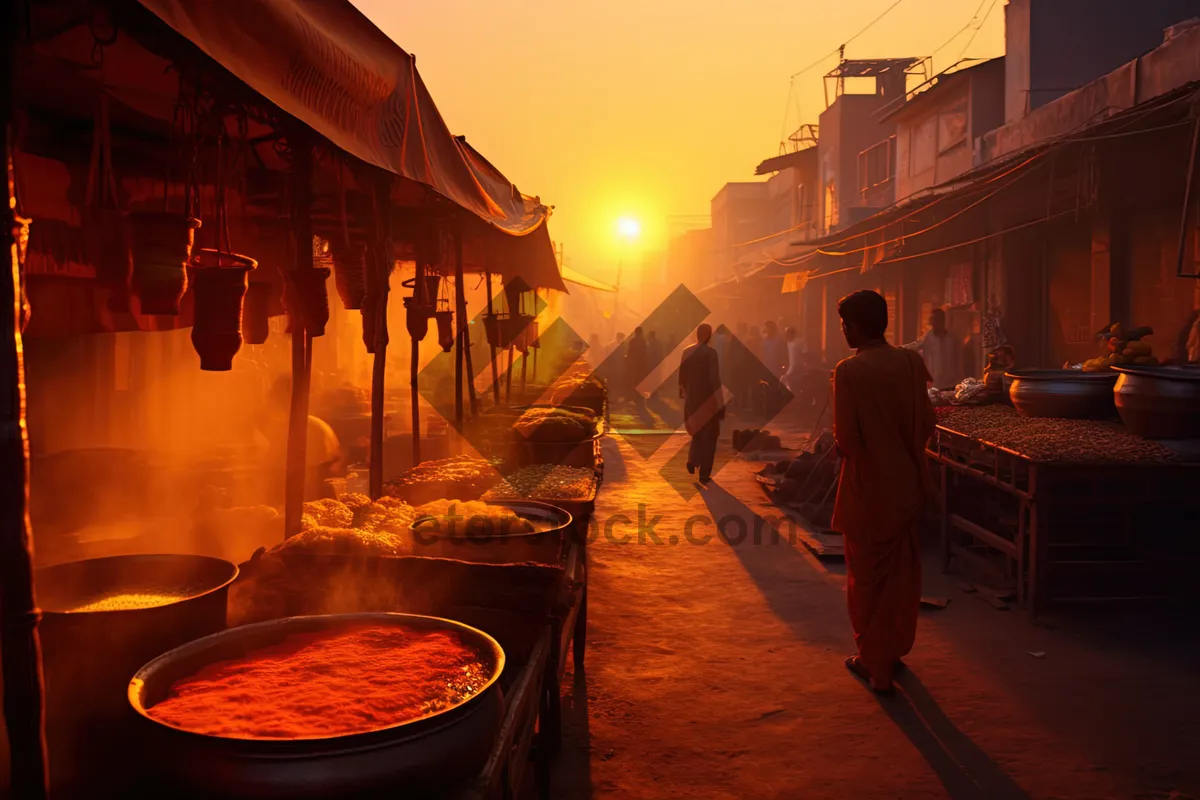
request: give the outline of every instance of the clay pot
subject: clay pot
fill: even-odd
[[[310,335],[314,337],[323,336],[329,319],[329,302],[327,284],[331,271],[328,267],[315,267],[308,269],[293,270],[287,274],[292,287],[290,297],[296,304],[297,315]]]
[[[191,337],[193,345],[201,360],[201,369],[205,371],[227,371],[231,369],[233,358],[240,349],[243,341],[241,330],[244,300],[248,287],[248,274],[258,266],[256,261],[245,256],[208,249],[198,249],[192,260],[193,273],[194,319]]]
[[[250,281],[248,286],[243,305],[242,318],[242,333],[245,344],[258,345],[265,343],[269,337],[269,313],[272,288],[271,283],[260,281]]]
[[[367,278],[366,247],[360,244],[347,249],[339,248],[334,251],[334,269],[335,285],[345,310],[362,310],[367,294]]]
[[[129,215],[132,241],[132,289],[140,298],[141,313],[152,315],[178,315],[181,301],[187,287],[187,266],[191,256],[195,230],[201,226],[201,220],[186,215],[167,212],[134,212]]]

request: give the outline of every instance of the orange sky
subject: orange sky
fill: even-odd
[[[795,99],[787,103],[790,77],[839,45],[890,6],[895,0],[480,0],[353,0],[381,29],[417,58],[417,66],[453,132],[462,134],[524,191],[556,206],[550,234],[564,245],[569,265],[610,280],[618,257],[617,219],[632,216],[643,224],[640,248],[663,249],[672,216],[708,215],[710,199],[725,182],[751,180],[757,162],[778,152],[781,132],[815,120],[824,106],[821,75],[837,63],[835,56],[795,80]],[[966,52],[967,57],[989,57],[1003,53],[1003,0],[905,0],[846,49],[850,59],[934,54],[935,70],[957,61],[975,30],[967,29],[936,54],[931,53],[975,18],[988,17]]]

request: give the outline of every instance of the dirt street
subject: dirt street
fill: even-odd
[[[840,565],[824,566],[800,544],[752,534],[755,516],[778,517],[752,479],[760,463],[734,460],[719,473],[715,486],[685,501],[657,472],[684,439],[678,435],[648,461],[621,439],[606,440],[606,479],[598,505],[599,537],[591,547],[591,603],[586,674],[565,678],[566,738],[553,783],[555,800],[594,798],[748,800],[752,798],[1089,798],[1177,798],[1200,795],[1200,693],[1196,627],[1156,614],[1134,618],[1110,609],[1034,623],[1020,610],[999,611],[963,591],[929,559],[924,592],[952,600],[945,610],[923,612],[917,643],[895,698],[878,699],[844,670],[843,657],[852,651]],[[738,545],[718,539],[712,521],[724,518],[734,540],[744,524],[751,533]],[[663,518],[638,539],[639,506],[644,524]]]

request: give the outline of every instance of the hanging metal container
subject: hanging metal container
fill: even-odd
[[[264,281],[249,281],[243,305],[242,320],[242,334],[245,344],[258,345],[263,344],[269,339],[269,315],[271,295],[273,287],[271,283]]]
[[[344,308],[348,310],[362,310],[367,297],[367,251],[365,245],[357,244],[349,247],[335,248],[333,254],[335,285]]]
[[[139,298],[142,313],[153,315],[178,315],[180,308],[180,301],[187,288],[187,266],[191,256],[195,230],[202,226],[199,219],[182,214],[167,212],[133,212],[128,216],[131,228],[133,265],[132,288]]]
[[[292,290],[289,294],[290,300],[296,304],[295,309],[307,332],[314,337],[323,336],[329,319],[329,301],[327,284],[331,271],[328,267],[315,268],[294,270],[287,274]]]
[[[453,312],[449,310],[439,310],[434,313],[438,331],[438,342],[444,352],[449,352],[453,349],[455,337],[455,333],[453,329]]]
[[[417,304],[414,298],[410,297],[403,300],[406,313],[406,328],[411,338],[416,341],[422,341],[428,333],[429,321],[432,307]]]
[[[248,273],[258,267],[255,260],[246,256],[205,248],[196,250],[192,260],[194,307],[194,320],[191,339],[204,371],[227,371],[231,369],[233,359],[243,343],[242,330],[243,305],[248,286]]]

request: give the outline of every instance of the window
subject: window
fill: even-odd
[[[871,189],[888,182],[892,176],[892,169],[894,136],[859,153],[858,163],[859,191],[864,194]]]
[[[966,98],[938,114],[938,154],[943,153],[962,143],[967,137],[967,101]]]
[[[824,216],[825,230],[829,231],[835,228],[838,224],[838,213],[836,191],[836,183],[831,180],[826,182],[824,190]]]

